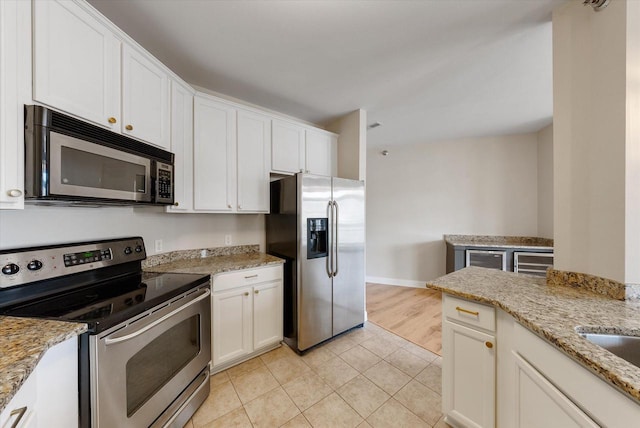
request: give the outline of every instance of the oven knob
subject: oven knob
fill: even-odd
[[[124,250],[124,254],[128,255],[132,253],[132,251],[131,247],[127,246]]]
[[[142,252],[142,247],[139,245],[138,244],[135,248],[135,252],[139,253]]]
[[[8,263],[8,264],[4,266],[1,270],[3,274],[8,275],[12,275],[18,273],[20,269],[18,265],[14,263]]]
[[[41,261],[37,260],[34,259],[27,264],[27,269],[31,271],[35,271],[39,270],[43,267],[43,263]]]

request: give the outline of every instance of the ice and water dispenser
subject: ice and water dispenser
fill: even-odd
[[[328,254],[328,218],[307,218],[307,259],[326,257]]]

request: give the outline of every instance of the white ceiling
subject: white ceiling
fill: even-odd
[[[552,122],[552,71],[551,10],[568,0],[424,0],[420,1],[326,0],[313,1],[175,0],[88,0],[98,9],[187,82],[321,125],[360,107],[368,111],[368,123],[382,122],[384,126],[368,131],[368,145],[376,147],[537,131]]]

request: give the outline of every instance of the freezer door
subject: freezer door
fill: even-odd
[[[308,252],[307,246],[308,240],[308,219],[329,218],[329,204],[331,196],[331,178],[304,174],[297,174],[299,191],[298,222],[299,238],[298,265],[298,349],[302,351],[332,337],[332,282],[327,271],[327,257],[307,258]]]
[[[334,237],[333,284],[333,336],[365,322],[364,321],[365,291],[364,257],[365,239],[365,215],[364,182],[338,178],[333,178],[333,190],[334,210],[333,221],[335,229]]]

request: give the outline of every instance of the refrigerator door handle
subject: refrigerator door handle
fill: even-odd
[[[338,266],[339,262],[338,251],[338,247],[339,239],[338,234],[339,212],[339,206],[337,202],[333,200],[333,204],[335,212],[335,222],[334,243],[335,253],[333,259],[335,262],[335,267],[333,270],[333,277],[337,276],[339,271]]]
[[[333,277],[332,267],[333,263],[333,250],[332,252],[333,239],[332,232],[333,234],[332,225],[332,201],[328,201],[327,212],[329,232],[329,249],[328,254],[326,258],[326,271],[329,278]]]

